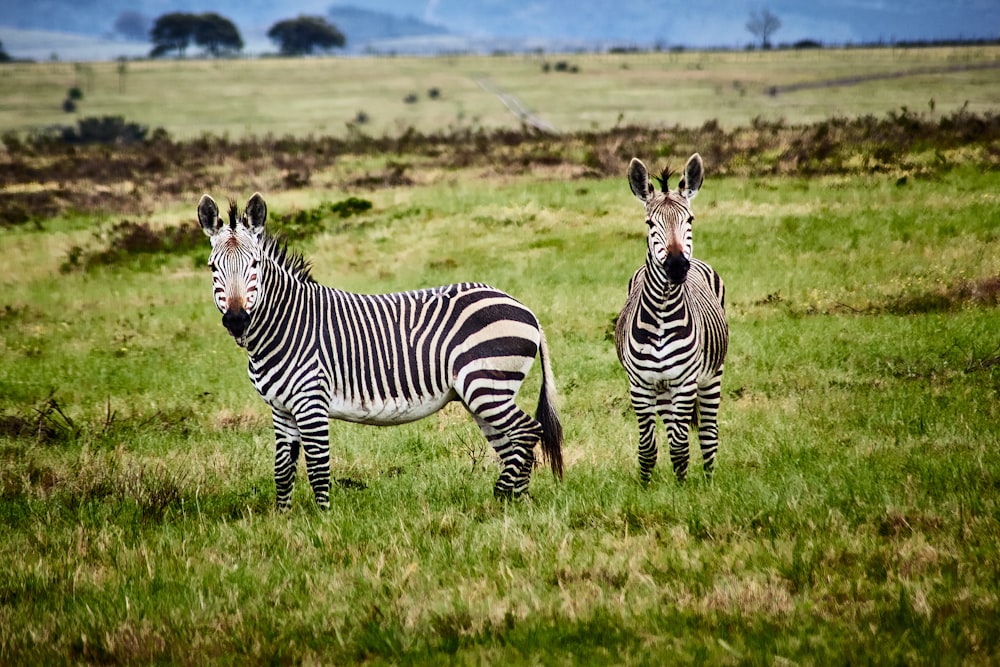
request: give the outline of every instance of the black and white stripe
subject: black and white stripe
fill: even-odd
[[[223,224],[215,201],[204,195],[198,207],[199,221],[212,241],[211,264],[217,304],[227,329],[248,352],[250,380],[272,410],[276,443],[275,474],[278,508],[289,507],[300,445],[315,498],[320,507],[328,506],[330,477],[329,418],[376,425],[402,424],[428,416],[453,400],[462,401],[498,454],[503,468],[493,491],[500,498],[525,493],[534,461],[533,446],[539,442],[554,474],[562,477],[561,427],[554,405],[554,382],[545,338],[534,313],[509,295],[481,283],[465,283],[394,294],[357,294],[322,286],[312,279],[308,264],[265,233],[266,206],[261,195],[254,194],[241,217],[231,202],[229,224]],[[543,371],[541,390],[535,419],[519,408],[513,401],[536,356],[540,355]]]
[[[616,322],[615,337],[617,354],[629,377],[631,402],[639,424],[639,460],[641,480],[648,481],[657,460],[656,419],[658,415],[667,429],[671,459],[677,479],[686,479],[689,458],[688,433],[690,425],[697,424],[705,475],[712,476],[718,444],[717,416],[721,398],[721,383],[728,344],[728,327],[724,307],[725,289],[721,277],[707,264],[692,257],[692,214],[689,205],[703,183],[703,162],[698,154],[692,155],[686,166],[677,192],[668,190],[669,172],[661,177],[662,192],[655,191],[643,162],[633,158],[627,174],[632,192],[645,206],[648,229],[646,262],[631,276],[627,300]]]

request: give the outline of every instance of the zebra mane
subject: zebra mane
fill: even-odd
[[[316,283],[311,274],[311,265],[300,252],[288,249],[286,240],[280,236],[264,232],[261,248],[264,255],[272,260],[287,274],[300,282],[307,283]]]
[[[234,199],[230,198],[229,201],[229,209],[228,211],[230,228],[235,231],[238,222],[239,216],[239,212],[237,204]]]
[[[674,173],[669,166],[665,166],[662,170],[660,176],[651,176],[660,186],[661,191],[666,192],[669,190],[668,180],[674,175]]]

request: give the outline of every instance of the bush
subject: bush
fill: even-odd
[[[126,121],[121,116],[106,116],[101,118],[93,117],[82,118],[78,122],[78,129],[65,128],[62,133],[62,140],[67,143],[86,144],[94,143],[103,144],[130,144],[144,142],[149,127]]]
[[[99,248],[85,248],[75,245],[68,251],[67,256],[60,269],[64,274],[79,269],[90,270],[100,266],[110,266],[128,263],[141,256],[163,256],[188,253],[203,249],[205,237],[198,225],[190,224],[154,229],[147,223],[122,220],[105,232],[97,232],[94,236]]]
[[[270,213],[272,229],[278,234],[289,240],[300,240],[308,238],[322,231],[326,231],[332,228],[324,223],[332,216],[343,219],[364,213],[372,208],[372,204],[369,200],[352,197],[338,202],[324,202],[313,208],[293,212],[286,215],[277,213]],[[335,227],[335,229],[343,229],[343,226]]]

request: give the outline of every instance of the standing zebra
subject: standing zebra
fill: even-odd
[[[646,261],[630,279],[627,300],[615,324],[616,351],[629,377],[631,402],[639,424],[639,460],[641,481],[648,482],[657,459],[656,419],[658,415],[666,426],[674,472],[681,482],[686,478],[688,463],[688,428],[697,423],[705,476],[711,478],[718,444],[717,415],[721,397],[721,383],[728,342],[728,327],[724,307],[724,287],[721,277],[707,264],[692,257],[692,216],[690,204],[703,183],[703,161],[697,153],[688,159],[677,191],[669,191],[667,170],[659,179],[662,192],[655,191],[644,164],[634,157],[627,168],[631,192],[644,204],[648,229]]]
[[[275,440],[276,507],[289,508],[300,446],[304,453],[308,477],[317,505],[328,509],[330,479],[329,418],[376,425],[402,424],[430,415],[455,399],[467,408],[501,460],[502,470],[493,490],[498,497],[513,497],[526,492],[534,463],[533,448],[539,442],[555,476],[562,478],[562,430],[554,404],[554,384],[545,338],[534,313],[510,296],[483,284],[465,283],[394,294],[372,295],[355,294],[316,284],[306,261],[265,231],[266,205],[260,193],[253,194],[241,216],[232,200],[226,225],[213,198],[203,195],[197,208],[198,221],[211,241],[210,259],[215,301],[227,330],[249,354],[249,379],[272,411]],[[513,400],[536,356],[540,354],[543,372],[536,420],[519,408]]]

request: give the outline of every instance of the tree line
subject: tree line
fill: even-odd
[[[129,10],[121,13],[114,25],[116,32],[132,39],[149,39],[154,44],[149,56],[155,58],[175,53],[183,57],[191,43],[202,48],[206,54],[216,57],[235,54],[243,49],[244,43],[238,29],[232,21],[214,12],[199,13],[173,12],[160,16],[149,28],[150,20],[140,13]],[[269,28],[267,35],[278,47],[282,55],[308,55],[315,51],[344,47],[347,39],[338,28],[322,17],[301,15],[297,18],[278,21]],[[770,37],[781,27],[781,20],[767,9],[752,12],[746,26],[747,30],[761,41],[762,48],[767,49],[771,47]]]
[[[173,12],[158,17],[148,29],[148,38],[154,44],[149,56],[154,58],[174,54],[182,57],[192,44],[203,49],[205,53],[214,57],[232,55],[242,50],[245,45],[240,32],[232,21],[214,12],[199,13]],[[282,55],[308,55],[317,50],[326,50],[343,47],[346,43],[346,38],[338,28],[320,16],[304,16],[278,21],[269,28],[267,35],[278,47]],[[144,33],[148,21],[135,12],[123,12],[115,22],[115,29],[124,36],[138,37]]]

